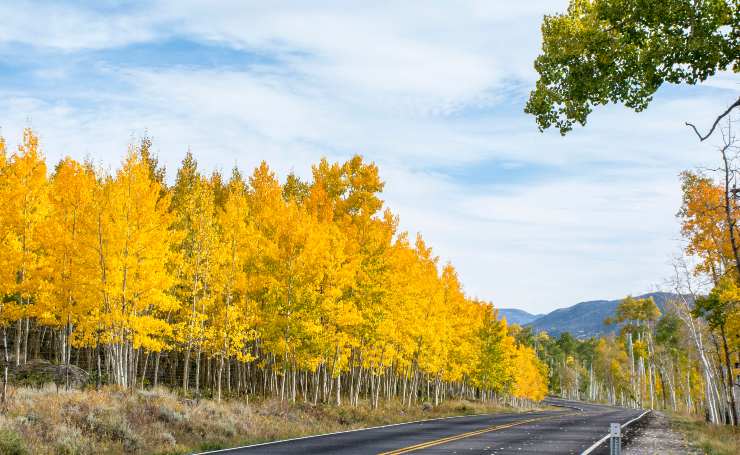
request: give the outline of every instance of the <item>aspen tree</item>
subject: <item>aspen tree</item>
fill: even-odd
[[[172,211],[174,215],[174,228],[182,232],[182,239],[174,247],[178,256],[176,294],[179,300],[188,303],[180,308],[179,321],[176,326],[178,341],[184,344],[185,348],[182,382],[183,389],[187,392],[190,386],[191,360],[195,352],[195,394],[200,392],[201,359],[206,326],[208,322],[208,314],[215,298],[212,288],[212,280],[216,265],[214,259],[217,243],[217,230],[214,193],[211,184],[197,171],[197,163],[189,151],[178,170],[176,182],[172,191]]]
[[[89,292],[86,285],[91,269],[86,247],[90,233],[85,226],[85,221],[92,213],[93,192],[97,183],[94,171],[88,166],[84,166],[68,157],[58,163],[53,174],[49,194],[49,216],[44,225],[43,234],[49,261],[47,279],[51,285],[51,294],[46,307],[37,319],[39,323],[63,328],[60,332],[60,362],[69,367],[71,358],[74,327],[92,311],[90,299],[84,299],[84,293]],[[68,387],[68,376],[64,381]]]
[[[0,211],[0,288],[4,294],[10,291],[15,281],[15,275],[12,271],[11,265],[12,251],[10,239],[10,224],[5,211]],[[10,320],[5,309],[5,298],[0,299],[0,325],[3,331],[3,384],[0,398],[2,403],[6,402],[10,358],[8,346],[7,327]],[[0,135],[0,203],[5,204],[8,199],[9,193],[7,174],[8,170],[8,159],[6,149],[6,144],[4,138]]]
[[[683,237],[687,239],[687,244],[685,249],[687,254],[698,258],[700,262],[696,269],[696,273],[706,273],[715,284],[731,266],[728,259],[732,257],[731,247],[727,233],[726,219],[723,209],[723,189],[707,177],[689,171],[681,173],[683,203],[678,215],[682,223],[681,228]]]
[[[247,264],[254,261],[257,244],[257,233],[250,220],[245,184],[236,169],[228,185],[223,208],[218,212],[218,224],[220,232],[219,247],[217,251],[219,269],[216,292],[218,297],[206,337],[211,347],[211,351],[218,355],[219,364],[217,384],[217,398],[221,401],[222,391],[222,378],[225,361],[234,357],[241,362],[251,361],[254,357],[245,350],[247,342],[254,340],[256,319],[254,302],[249,298],[252,287],[251,279],[247,272]]]
[[[15,275],[15,281],[5,292],[13,296],[11,302],[6,303],[3,309],[6,320],[16,322],[15,357],[15,365],[26,363],[28,356],[28,341],[31,318],[35,316],[43,298],[44,286],[42,275],[46,266],[40,236],[40,228],[48,212],[48,192],[47,169],[43,154],[39,149],[38,138],[29,128],[23,132],[23,140],[17,151],[9,157],[4,178],[5,182],[4,207],[7,230],[6,242],[9,247],[8,267]]]
[[[547,392],[547,386],[544,381],[546,367],[540,362],[532,348],[525,346],[517,346],[513,357],[513,367],[516,372],[515,377],[515,382],[513,386],[513,396],[521,398],[527,398],[535,401],[539,401],[543,399]]]
[[[727,324],[737,317],[740,305],[740,293],[734,276],[723,276],[708,296],[697,299],[693,314],[706,320],[710,328],[719,332],[721,343],[721,355],[724,362],[724,367],[721,374],[726,384],[726,394],[730,412],[731,424],[738,425],[738,419],[734,391],[733,368],[730,352],[730,344],[728,340],[728,328],[732,330],[732,325]]]
[[[165,348],[167,340],[172,334],[172,328],[164,318],[165,313],[176,307],[176,301],[166,292],[174,284],[166,266],[170,258],[172,217],[168,211],[169,199],[159,197],[160,185],[153,179],[147,166],[136,151],[131,150],[115,177],[106,177],[103,185],[106,204],[98,228],[99,279],[97,287],[103,306],[100,312],[100,328],[102,341],[106,345],[114,382],[122,387],[133,387],[135,383],[137,362],[140,350],[157,351]]]

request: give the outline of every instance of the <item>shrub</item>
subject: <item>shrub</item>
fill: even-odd
[[[0,430],[0,453],[4,455],[27,455],[28,452],[19,434],[11,429],[4,428]]]
[[[86,423],[92,431],[103,437],[107,436],[114,440],[122,442],[126,452],[135,452],[141,448],[142,442],[138,435],[132,430],[130,425],[121,414],[110,412],[103,412],[99,414],[92,413],[87,416]]]
[[[173,424],[179,423],[185,420],[185,415],[173,409],[171,409],[164,405],[160,405],[158,409],[158,418],[162,421],[166,423]]]
[[[128,453],[133,453],[138,451],[142,448],[143,444],[141,439],[138,435],[134,434],[130,434],[130,435],[126,437],[123,441],[124,451]]]
[[[177,442],[176,441],[175,437],[170,433],[165,431],[159,434],[159,439],[166,445],[175,446]]]
[[[89,441],[81,432],[77,427],[69,427],[63,424],[55,430],[56,435],[54,445],[55,454],[60,455],[86,455],[92,453]]]

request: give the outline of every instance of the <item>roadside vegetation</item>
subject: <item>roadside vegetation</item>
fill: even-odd
[[[520,410],[502,404],[473,402],[465,400],[450,400],[437,406],[426,402],[407,406],[396,400],[384,401],[376,409],[363,400],[354,407],[330,404],[292,403],[274,398],[249,400],[239,399],[224,399],[220,402],[212,399],[192,400],[160,388],[146,391],[125,391],[111,386],[102,390],[65,391],[51,387],[43,389],[21,388],[13,390],[13,396],[0,417],[0,453],[5,455],[22,454],[71,454],[79,455],[101,453],[182,454],[301,436],[447,416]]]
[[[694,416],[678,415],[674,414],[670,416],[671,427],[685,434],[690,444],[707,455],[735,455],[740,452],[740,431],[737,427],[714,425],[708,423],[703,419]]]

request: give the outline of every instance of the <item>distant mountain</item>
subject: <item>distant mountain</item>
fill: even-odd
[[[534,315],[523,310],[517,309],[502,308],[498,309],[499,317],[504,317],[509,324],[513,324],[524,325],[530,323],[538,318],[544,316],[542,314]]]
[[[570,307],[558,309],[550,313],[535,319],[526,324],[533,328],[535,332],[545,331],[552,336],[556,336],[563,332],[569,332],[577,338],[582,339],[604,335],[615,332],[615,326],[604,326],[604,320],[608,317],[613,316],[622,299],[609,301],[605,300],[590,301],[579,303]],[[676,294],[660,292],[656,292],[634,297],[639,298],[652,297],[659,309],[664,313],[667,302],[677,297]]]

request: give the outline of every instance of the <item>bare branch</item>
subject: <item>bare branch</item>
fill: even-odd
[[[736,107],[740,106],[740,97],[732,104],[728,107],[729,108],[716,118],[711,128],[706,135],[702,136],[694,124],[685,121],[685,125],[691,127],[694,131],[701,141],[703,141],[710,137],[714,131],[721,120],[725,117]]]

